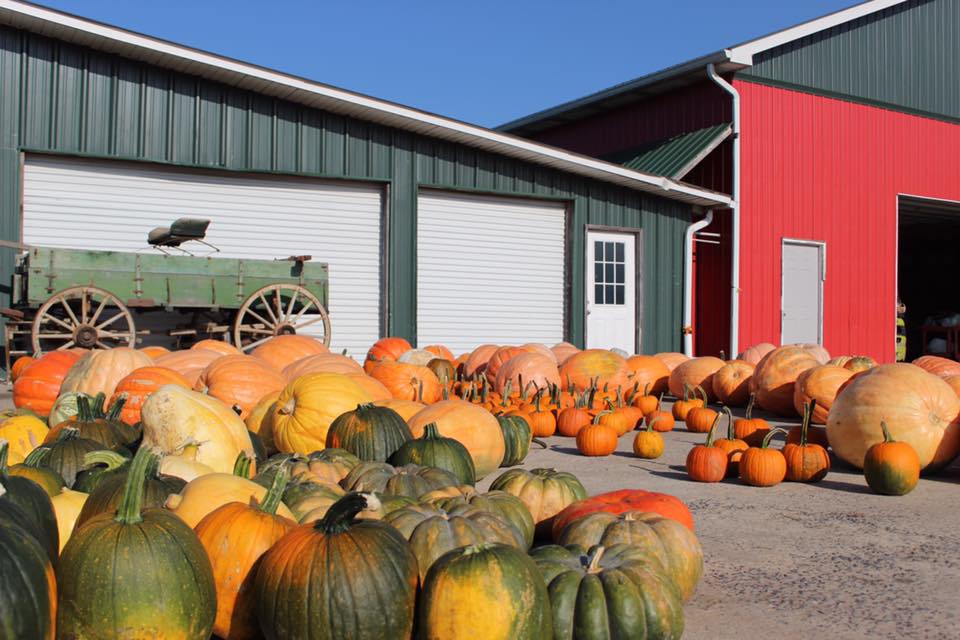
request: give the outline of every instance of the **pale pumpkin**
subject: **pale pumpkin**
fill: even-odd
[[[186,446],[172,455],[164,456],[159,463],[158,472],[163,475],[176,477],[188,482],[202,476],[215,473],[212,468],[196,460],[197,445],[192,444]]]
[[[803,414],[805,406],[812,400],[816,400],[815,408],[811,418],[811,423],[820,424],[826,424],[828,414],[840,388],[853,375],[852,371],[840,366],[827,364],[806,370],[798,377],[794,387],[794,408],[799,414]]]
[[[436,423],[439,433],[443,436],[455,439],[465,446],[473,460],[478,481],[498,468],[504,456],[505,446],[503,435],[498,421],[491,413],[481,407],[459,399],[450,399],[430,405],[415,415],[408,421],[413,437],[420,438],[423,434],[427,424]]]
[[[351,358],[340,354],[330,353],[322,353],[304,357],[288,365],[282,370],[281,374],[286,381],[290,382],[303,375],[310,373],[323,372],[347,374],[364,373],[362,366]]]
[[[60,389],[60,393],[73,391],[95,396],[99,393],[104,393],[108,398],[112,395],[118,383],[130,373],[138,368],[151,366],[155,363],[148,355],[129,347],[119,347],[114,349],[89,351],[72,366],[63,380]]]
[[[602,390],[606,387],[613,392],[618,388],[626,389],[628,385],[628,370],[626,360],[621,356],[611,351],[599,349],[590,349],[580,352],[568,358],[560,368],[561,385],[565,389],[572,387],[583,391],[595,384],[598,389]]]
[[[568,342],[561,342],[554,345],[551,349],[555,357],[558,364],[561,365],[571,356],[579,353],[580,349]]]
[[[268,488],[242,477],[228,473],[214,473],[201,476],[189,481],[180,493],[170,495],[163,506],[177,515],[193,529],[208,514],[218,508],[231,502],[250,503],[252,499],[262,501],[268,492]],[[294,521],[296,520],[292,512],[281,502],[277,508],[276,514]]]
[[[827,435],[831,448],[838,457],[857,468],[862,468],[867,449],[884,440],[881,422],[885,422],[894,441],[907,443],[913,447],[925,472],[935,471],[949,464],[960,452],[960,399],[949,385],[940,378],[912,364],[898,363],[882,365],[861,373],[849,382],[833,403],[827,422]]]
[[[195,384],[200,375],[207,366],[224,355],[220,352],[204,349],[192,349],[168,353],[155,359],[155,364],[176,371],[188,381],[191,387]]]
[[[196,350],[201,349],[215,352],[224,355],[234,355],[242,353],[238,348],[222,340],[208,339],[203,339],[191,345],[190,350]]]
[[[503,364],[498,370],[495,385],[496,390],[502,394],[508,383],[511,389],[519,391],[526,387],[528,393],[532,395],[539,389],[548,389],[554,385],[560,385],[560,377],[556,361],[540,353],[531,352],[518,354]]]
[[[328,430],[331,422],[340,415],[372,400],[367,392],[355,382],[345,375],[333,373],[311,373],[303,376],[288,384],[279,395],[270,416],[275,446],[279,452],[305,454],[324,449]]]
[[[200,375],[194,385],[194,390],[202,392],[219,399],[229,406],[239,408],[241,418],[245,418],[264,394],[282,389],[286,382],[279,372],[262,360],[249,355],[231,355],[219,358],[208,365]]]
[[[785,416],[793,417],[799,415],[793,404],[794,386],[797,379],[803,371],[820,366],[820,362],[806,349],[794,346],[785,346],[770,351],[758,364],[751,379],[751,391],[755,396],[758,405],[767,410]]]
[[[479,346],[471,352],[463,365],[463,369],[462,373],[465,378],[471,379],[481,373],[485,372],[486,366],[492,356],[493,356],[501,346],[492,344],[485,344]]]
[[[654,354],[654,357],[662,361],[671,373],[676,367],[690,359],[690,357],[682,353],[674,352],[663,352]]]
[[[759,343],[748,348],[739,355],[738,359],[753,365],[756,366],[762,359],[765,356],[776,348],[776,346],[767,342]]]
[[[238,455],[243,452],[253,456],[253,447],[245,424],[233,410],[218,399],[175,385],[165,385],[149,396],[141,408],[143,431],[143,445],[157,448],[163,455],[174,456],[183,455],[183,448],[187,445],[196,444],[196,461],[218,472],[230,472]]]
[[[415,415],[426,407],[425,404],[413,401],[392,398],[383,400],[375,400],[374,404],[378,406],[387,407],[392,409],[398,413],[407,423]]]
[[[691,389],[702,388],[707,397],[707,402],[715,402],[717,397],[713,387],[713,375],[724,366],[725,362],[718,358],[709,356],[690,359],[680,364],[673,369],[670,374],[668,386],[670,393],[677,398],[683,398],[685,384]]]
[[[251,355],[262,360],[277,372],[282,371],[285,367],[302,358],[317,354],[328,353],[329,349],[320,341],[306,335],[278,335],[267,340],[252,351]]]

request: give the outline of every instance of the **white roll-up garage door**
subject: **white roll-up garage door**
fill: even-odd
[[[314,260],[330,264],[330,313],[332,328],[331,350],[347,349],[351,357],[362,358],[379,335],[380,275],[381,190],[374,186],[277,177],[256,177],[226,173],[190,171],[145,164],[43,156],[26,156],[23,181],[23,241],[30,245],[124,251],[155,251],[146,245],[147,233],[156,226],[166,226],[179,216],[211,219],[206,239],[226,257],[253,259],[283,258],[292,255],[312,255]]]
[[[516,344],[535,342],[551,345],[564,339],[565,206],[561,203],[494,197],[481,197],[455,193],[424,191],[418,197],[417,240],[417,330],[419,345],[438,343],[448,346],[457,356],[483,343]]]

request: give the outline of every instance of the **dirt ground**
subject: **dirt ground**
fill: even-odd
[[[960,638],[960,467],[959,462],[936,476],[924,478],[911,494],[897,498],[871,494],[861,474],[836,463],[826,479],[815,485],[786,483],[770,488],[752,488],[732,479],[716,485],[688,481],[683,466],[688,449],[705,438],[681,429],[665,434],[666,448],[662,458],[650,462],[632,455],[632,435],[624,436],[615,455],[603,459],[580,457],[571,438],[549,437],[547,451],[534,446],[524,468],[552,467],[576,473],[591,495],[621,488],[636,488],[670,493],[685,501],[692,510],[705,556],[705,573],[696,593],[686,607],[686,640],[778,640],[931,639],[942,640]],[[0,408],[11,406],[9,390],[0,388]],[[485,489],[497,473],[479,483]]]

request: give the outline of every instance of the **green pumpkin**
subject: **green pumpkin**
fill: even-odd
[[[358,405],[356,409],[340,415],[330,425],[326,439],[326,447],[343,449],[357,456],[360,460],[384,462],[406,442],[413,437],[407,424],[397,412],[387,407],[380,407],[370,403]]]
[[[375,492],[414,498],[434,490],[460,485],[458,478],[448,471],[438,468],[409,465],[396,468],[386,463],[370,462],[361,462],[341,481],[341,485],[347,492]]]
[[[78,473],[73,489],[88,494],[93,492],[101,482],[111,477],[125,473],[124,469],[130,460],[129,454],[125,455],[121,453],[109,450],[102,450],[86,454],[84,458],[85,463],[83,470]]]
[[[501,490],[520,498],[528,508],[536,524],[536,537],[546,538],[550,536],[553,518],[568,505],[587,497],[586,490],[577,477],[570,473],[546,468],[529,469],[511,469],[504,472],[490,484],[490,490]]]
[[[18,524],[0,514],[0,638],[52,640],[55,634],[56,582],[49,556],[35,539]],[[0,501],[5,489],[0,485]]]
[[[73,488],[78,473],[84,468],[84,456],[88,453],[102,450],[104,445],[97,441],[82,437],[77,429],[71,428],[65,428],[60,433],[56,441],[38,448],[46,451],[40,464],[48,467],[59,474],[63,479],[67,488]]]
[[[532,440],[532,431],[530,425],[523,417],[517,416],[497,416],[505,443],[505,452],[500,467],[509,467],[523,463],[529,452]]]
[[[433,563],[425,578],[418,603],[418,626],[420,637],[450,640],[547,640],[572,636],[554,636],[550,604],[545,584],[535,564],[527,554],[511,546],[499,544],[483,544],[464,547],[447,552]]]
[[[473,485],[476,481],[476,475],[472,457],[467,449],[456,439],[441,436],[435,423],[430,423],[425,426],[422,437],[405,442],[390,458],[390,464],[397,466],[411,464],[434,467],[447,470],[457,477],[461,484]]]
[[[94,400],[93,396],[80,392],[66,392],[58,396],[47,418],[47,424],[52,428],[76,416],[79,412],[78,399],[83,397],[89,400]]]
[[[441,499],[434,503],[441,508],[447,510],[458,504],[466,504],[479,509],[497,513],[511,523],[523,536],[526,550],[530,548],[533,544],[535,529],[535,524],[528,508],[520,499],[506,492],[493,490],[489,492]]]
[[[366,509],[379,507],[375,497],[363,494],[349,494],[336,503],[320,521],[299,526],[276,542],[261,558],[254,585],[258,617],[263,634],[268,640],[292,638],[374,640],[411,637],[418,576],[416,559],[403,537],[392,527],[382,522],[356,519],[357,514]]]
[[[8,441],[0,439],[0,487],[5,492],[0,501],[8,501],[19,507],[30,522],[28,528],[38,532],[41,537],[37,539],[42,545],[50,558],[53,565],[56,565],[59,552],[59,534],[55,511],[50,497],[41,486],[29,479],[8,474],[7,464]]]
[[[9,475],[28,479],[40,485],[50,497],[59,495],[66,485],[60,474],[43,464],[49,451],[49,447],[39,447],[30,453],[22,463],[9,467],[8,471]]]
[[[91,400],[84,396],[78,397],[77,402],[78,413],[75,420],[68,423],[70,427],[78,430],[80,437],[98,442],[104,448],[119,451],[129,444],[132,433],[129,428],[118,418],[125,402],[125,397],[121,395],[108,412],[104,411],[105,394],[101,393]]]
[[[555,637],[589,640],[606,640],[610,638],[644,638],[670,640],[681,638],[684,628],[684,619],[681,596],[673,583],[647,555],[644,550],[625,544],[618,544],[608,548],[602,546],[592,547],[588,553],[578,546],[564,547],[550,544],[530,552],[548,587]]]
[[[115,513],[123,498],[128,477],[131,470],[131,464],[126,464],[117,469],[97,484],[84,503],[75,525],[78,527],[99,515]],[[159,459],[156,459],[156,464],[152,463],[148,465],[142,491],[141,508],[160,508],[171,494],[179,494],[187,483],[179,477],[158,474]]]
[[[574,520],[561,531],[557,541],[561,546],[575,545],[585,549],[599,544],[608,548],[618,544],[628,544],[643,551],[663,568],[663,572],[674,581],[684,602],[691,597],[702,575],[703,567],[703,552],[696,535],[678,521],[657,514],[638,511],[630,511],[619,514],[604,512],[595,512]]]
[[[205,640],[210,637],[216,612],[216,592],[211,566],[205,550],[192,530],[175,515],[162,509],[141,509],[145,481],[150,470],[158,466],[160,457],[143,446],[130,464],[121,502],[115,513],[100,514],[76,528],[64,549],[58,573],[59,596],[56,631],[61,638],[97,638],[101,640],[128,638],[174,638]]]
[[[460,547],[485,543],[499,543],[509,545],[525,551],[527,547],[523,534],[507,520],[495,512],[478,509],[466,504],[454,504],[449,509],[419,504],[396,510],[384,516],[383,520],[396,528],[408,541],[417,559],[421,580],[425,578],[427,572],[434,562],[445,553]]]
[[[337,485],[317,482],[303,481],[295,481],[288,485],[283,495],[283,502],[299,520],[309,512],[321,506],[330,506],[344,496],[345,492]]]

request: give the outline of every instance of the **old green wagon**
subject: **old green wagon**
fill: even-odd
[[[151,330],[137,327],[137,317],[148,311],[176,311],[183,322],[165,332],[179,340],[218,336],[248,351],[272,336],[305,332],[329,344],[331,331],[328,313],[328,265],[311,261],[311,256],[293,256],[273,260],[225,258],[215,251],[202,256],[189,254],[180,244],[192,241],[206,244],[204,237],[208,220],[180,219],[169,227],[152,230],[148,239],[155,251],[140,253],[40,247],[30,247],[19,257],[12,288],[13,307],[3,311],[7,319],[6,334],[7,356],[76,347],[103,348],[134,345]]]

